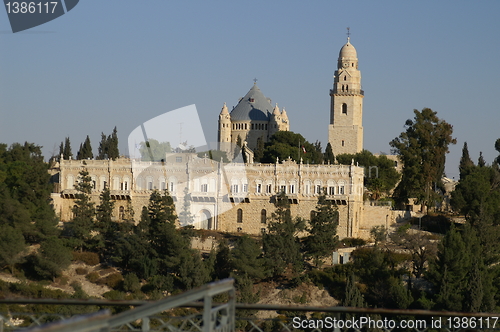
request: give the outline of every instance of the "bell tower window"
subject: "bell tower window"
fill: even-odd
[[[348,104],[344,103],[342,105],[342,114],[347,114],[347,105]]]

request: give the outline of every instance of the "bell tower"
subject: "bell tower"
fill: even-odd
[[[330,90],[331,102],[330,111],[329,142],[335,155],[347,153],[352,154],[359,152],[363,149],[363,138],[362,115],[363,102],[364,92],[361,88],[361,74],[358,65],[358,61],[356,49],[350,42],[349,32],[348,34],[347,43],[341,48],[334,77],[333,89]]]

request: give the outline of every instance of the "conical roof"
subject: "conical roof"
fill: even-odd
[[[247,94],[241,99],[236,107],[231,111],[230,115],[232,121],[244,121],[248,120],[265,121],[269,121],[269,116],[273,109],[273,108],[269,100],[265,97],[256,84],[254,84]]]

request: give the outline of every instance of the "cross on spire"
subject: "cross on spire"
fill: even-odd
[[[257,81],[257,79],[256,78],[253,79],[254,83],[255,85]]]
[[[350,38],[350,27],[347,27],[347,36],[349,38],[347,38],[349,42]]]

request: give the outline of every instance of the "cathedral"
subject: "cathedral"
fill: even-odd
[[[115,204],[114,220],[119,221],[138,221],[143,206],[147,206],[150,194],[154,190],[167,191],[173,197],[178,215],[187,205],[193,217],[187,224],[192,224],[195,228],[256,235],[266,232],[277,196],[283,192],[288,196],[293,216],[309,219],[315,209],[319,196],[323,194],[338,207],[339,215],[338,236],[369,238],[371,228],[380,225],[388,227],[401,217],[400,211],[394,211],[388,206],[375,206],[363,200],[364,188],[364,168],[353,165],[316,165],[290,160],[278,160],[271,164],[261,164],[247,158],[245,162],[219,162],[206,157],[200,158],[195,153],[171,153],[161,162],[148,162],[136,159],[122,158],[115,160],[61,160],[51,168],[54,182],[53,204],[62,221],[72,220],[72,211],[78,191],[74,188],[81,170],[87,170],[92,180],[92,200],[98,204],[100,194],[104,188],[109,188]],[[331,103],[328,133],[334,154],[360,152],[363,148],[362,105],[364,93],[361,87],[361,78],[356,50],[348,38],[347,43],[340,50],[332,88],[330,92]],[[235,151],[230,147],[240,142],[250,152],[256,148],[259,138],[265,142],[277,131],[288,131],[290,127],[287,112],[270,102],[255,83],[248,92],[230,112],[225,103],[219,115],[218,130],[218,148],[231,154]]]

